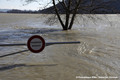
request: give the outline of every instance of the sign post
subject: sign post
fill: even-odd
[[[8,46],[6,47],[13,46],[26,46],[27,45],[28,49],[28,50],[25,50],[13,53],[5,55],[0,56],[1,57],[7,56],[10,55],[17,54],[23,52],[25,52],[29,50],[32,52],[35,53],[39,53],[43,51],[46,46],[48,46],[56,44],[79,44],[80,42],[81,41],[67,42],[45,42],[45,41],[42,37],[38,35],[35,35],[31,37],[28,39],[28,41],[26,45],[25,43],[17,44],[0,44],[0,47],[4,47]]]

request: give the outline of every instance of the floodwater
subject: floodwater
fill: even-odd
[[[120,25],[120,15],[115,14],[113,15],[78,15],[72,30],[68,31],[62,31],[60,26],[59,23],[52,21],[52,22],[46,19],[51,18],[52,15],[28,14],[27,14],[0,14],[0,44],[9,43],[26,43],[29,37],[33,35],[39,35],[43,36],[47,43],[48,42],[52,42],[75,41],[79,41],[82,43],[78,44],[72,44],[54,45],[46,47],[43,52],[42,52],[38,54],[31,53],[30,51],[18,54],[0,58],[0,80],[120,80]],[[24,50],[28,49],[27,48],[26,46],[21,46],[17,47],[0,47],[0,56],[7,54]],[[105,78],[100,79],[100,76]],[[85,77],[89,77],[89,79],[85,78]],[[117,77],[115,78],[109,78],[111,77]],[[79,77],[80,78],[76,78],[78,75]]]

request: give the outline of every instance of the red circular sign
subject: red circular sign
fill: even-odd
[[[34,53],[38,53],[44,50],[45,46],[45,41],[41,36],[37,35],[30,37],[27,43],[27,46],[30,51]]]

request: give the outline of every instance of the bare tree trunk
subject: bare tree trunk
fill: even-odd
[[[53,4],[55,9],[56,14],[59,20],[61,25],[62,25],[63,30],[66,30],[65,25],[64,25],[59,13],[55,3],[55,0],[53,0]]]
[[[72,29],[73,24],[75,19],[76,13],[74,13],[71,20],[70,24],[68,29]]]
[[[69,17],[70,17],[68,12],[66,12],[66,20],[65,25],[66,29],[68,29],[69,21]]]
[[[71,0],[69,0],[67,9],[66,10],[66,21],[65,25],[68,30],[69,25],[70,13]]]
[[[79,0],[76,7],[75,8],[73,12],[73,15],[68,29],[72,29],[73,24],[75,19],[75,17],[77,13],[81,0]]]

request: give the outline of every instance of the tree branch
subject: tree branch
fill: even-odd
[[[75,17],[77,13],[79,7],[82,0],[79,0],[75,8],[71,21],[69,27],[69,29],[71,29],[74,22]]]
[[[63,28],[66,26],[64,25],[59,13],[58,14],[58,10],[55,3],[55,0],[53,0],[53,4],[55,9],[56,14]]]

